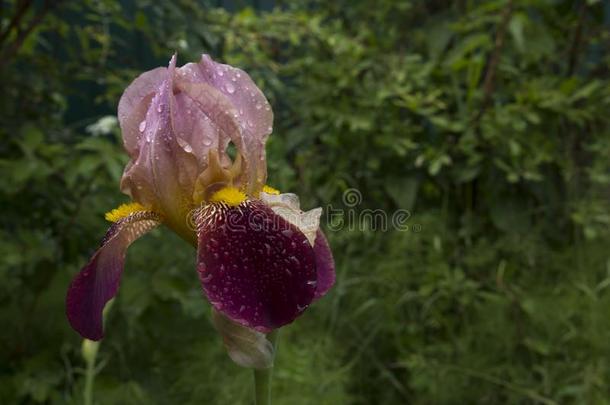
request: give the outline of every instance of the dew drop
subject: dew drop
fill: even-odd
[[[230,94],[233,94],[235,92],[235,88],[231,83],[227,83],[225,86],[226,91]]]
[[[263,107],[262,106],[260,103],[256,103],[255,106],[256,109],[259,110]]]
[[[206,146],[210,146],[212,144],[212,140],[209,138],[204,138],[203,140],[203,144]]]
[[[146,128],[146,120],[144,120],[140,122],[139,127],[139,131],[143,133]]]

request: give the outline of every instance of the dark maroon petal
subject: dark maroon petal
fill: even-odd
[[[214,307],[234,321],[262,332],[267,332],[293,321],[312,301],[316,287],[316,272],[314,251],[304,234],[296,227],[274,213],[269,207],[258,201],[247,201],[236,207],[220,204],[210,204],[202,209],[198,217],[198,271],[205,293]]]
[[[326,237],[322,231],[318,228],[314,245],[315,258],[317,274],[317,282],[315,295],[315,299],[322,298],[335,283],[336,276],[335,273],[335,265],[331,250]]]
[[[122,219],[110,227],[100,247],[89,262],[73,280],[68,290],[66,300],[66,313],[71,326],[84,337],[91,340],[100,340],[103,336],[103,321],[102,314],[105,304],[116,295],[124,265],[124,261],[127,248],[135,240],[158,225],[160,221],[156,213],[147,212],[137,212]]]

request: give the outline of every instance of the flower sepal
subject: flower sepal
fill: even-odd
[[[258,369],[267,369],[273,367],[275,352],[274,346],[267,338],[265,334],[239,324],[234,322],[212,307],[212,323],[221,336],[225,347],[230,358],[237,364],[243,367]]]

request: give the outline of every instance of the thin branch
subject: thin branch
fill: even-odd
[[[582,35],[584,23],[586,12],[587,4],[586,0],[581,0],[578,13],[579,14],[577,24],[570,48],[569,53],[568,61],[568,66],[567,75],[570,76],[575,72],[577,66],[580,53],[580,49],[582,41]]]
[[[45,0],[42,8],[32,19],[28,25],[24,30],[20,30],[16,38],[9,47],[0,54],[0,67],[10,60],[19,50],[28,36],[42,21],[46,15],[59,1]]]
[[[494,91],[496,71],[501,55],[502,50],[504,46],[507,30],[513,11],[513,0],[508,0],[501,14],[501,20],[495,36],[494,47],[485,75],[483,85],[483,98],[479,112],[475,118],[475,122],[479,121],[485,112],[489,105]]]
[[[21,21],[26,13],[26,12],[30,7],[33,0],[25,0],[18,3],[17,9],[10,22],[6,29],[0,35],[0,46],[4,42],[9,35],[12,30],[20,25]]]

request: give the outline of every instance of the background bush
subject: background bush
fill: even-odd
[[[0,326],[0,404],[79,404],[84,381],[79,336],[69,328],[63,313],[67,283],[93,252],[107,227],[102,214],[127,199],[117,189],[125,159],[114,114],[122,90],[139,72],[165,64],[176,50],[181,63],[197,60],[202,52],[247,70],[269,98],[275,113],[274,133],[268,143],[270,184],[301,195],[304,207],[334,207],[358,214],[364,209],[410,210],[409,231],[378,230],[370,223],[355,227],[327,224],[339,274],[336,288],[295,323],[283,329],[274,386],[277,404],[344,404],[408,403],[417,404],[610,404],[610,229],[610,5],[592,0],[412,1],[371,0],[279,2],[108,0],[56,1],[0,0],[0,120]],[[98,404],[247,404],[251,397],[251,373],[231,363],[209,321],[209,306],[201,297],[192,248],[161,228],[131,247],[120,293],[110,316],[94,393]],[[362,196],[360,205],[345,205],[344,192],[356,188]]]

